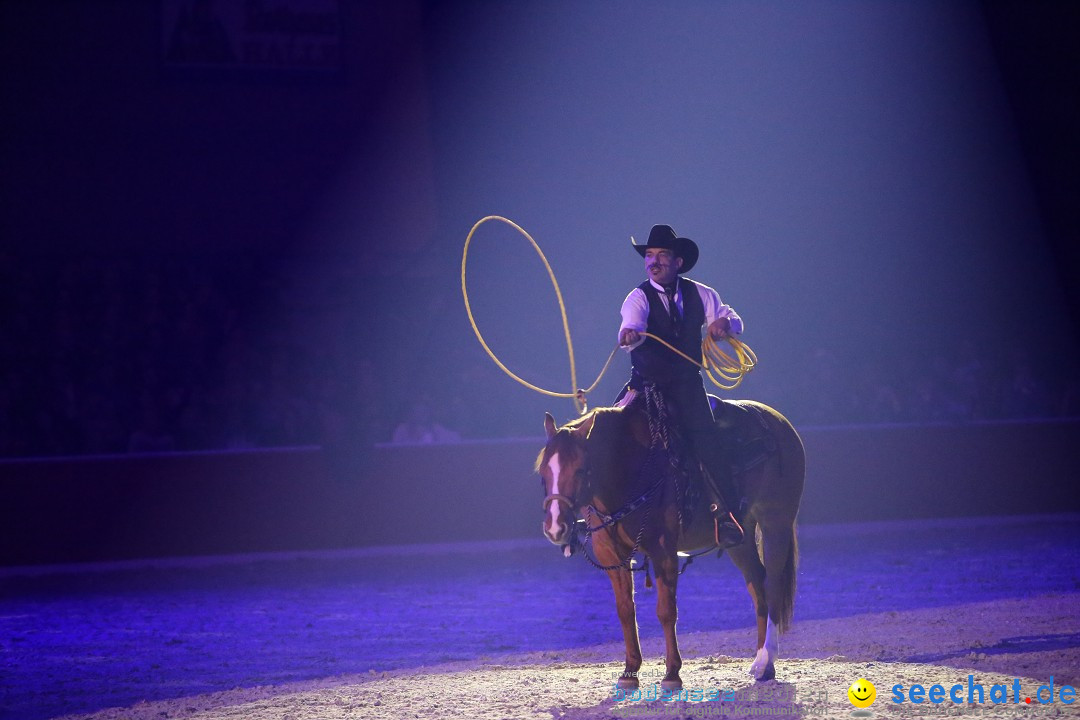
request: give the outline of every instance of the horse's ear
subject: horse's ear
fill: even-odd
[[[575,428],[574,433],[577,437],[587,440],[590,438],[595,426],[597,414],[594,412],[589,416]]]
[[[557,431],[556,425],[553,417],[550,413],[546,412],[545,413],[544,425],[547,437],[549,441],[553,438]]]

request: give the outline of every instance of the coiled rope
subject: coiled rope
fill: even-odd
[[[568,352],[571,377],[571,387],[578,388],[575,359],[564,300],[557,280],[549,262],[539,246],[530,234],[516,223],[502,216],[490,215],[478,220],[469,232],[464,245],[461,267],[461,288],[470,325],[483,348],[500,369],[517,382],[534,391],[552,397],[573,399],[580,414],[587,410],[586,395],[595,389],[606,372],[619,348],[618,344],[613,349],[595,381],[587,388],[582,388],[570,393],[557,392],[538,387],[515,374],[498,358],[485,341],[477,325],[472,311],[467,288],[466,273],[470,244],[479,227],[488,221],[500,221],[515,229],[529,241],[543,263],[556,294]],[[706,375],[713,384],[724,390],[732,390],[740,384],[745,374],[753,369],[757,362],[757,357],[749,347],[734,337],[725,338],[735,352],[734,358],[721,349],[707,332],[702,347],[702,357],[700,361],[692,358],[658,337],[650,333],[643,333],[646,337],[651,338],[705,371]]]

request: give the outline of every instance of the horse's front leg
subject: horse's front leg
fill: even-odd
[[[624,567],[607,571],[612,585],[616,603],[617,612],[624,638],[626,655],[624,671],[618,682],[619,688],[630,689],[638,688],[638,675],[642,662],[642,658],[634,597],[634,582],[631,572]]]
[[[663,689],[678,690],[682,688],[680,673],[682,661],[678,645],[676,627],[678,615],[676,597],[678,575],[678,559],[673,549],[669,554],[666,550],[654,559],[657,596],[657,615],[664,632],[666,652],[665,651],[666,672],[661,685]]]

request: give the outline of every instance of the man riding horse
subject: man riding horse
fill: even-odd
[[[645,260],[646,280],[628,294],[622,305],[619,344],[630,352],[632,364],[631,376],[617,404],[627,404],[647,389],[661,394],[670,419],[681,433],[687,453],[702,464],[707,474],[702,488],[714,517],[716,542],[721,549],[743,543],[744,533],[738,516],[741,510],[730,467],[723,456],[720,437],[698,367],[654,340],[643,335],[645,331],[664,340],[690,357],[701,358],[702,328],[716,341],[743,332],[743,321],[733,309],[722,302],[715,289],[681,276],[693,268],[700,254],[695,241],[681,237],[668,225],[655,225],[651,230],[647,243],[639,246],[631,237],[632,246]]]

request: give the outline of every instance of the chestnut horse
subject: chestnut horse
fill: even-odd
[[[642,661],[629,556],[640,550],[656,570],[657,614],[665,635],[666,672],[662,683],[663,689],[681,689],[681,659],[676,634],[676,588],[680,572],[678,553],[714,547],[712,523],[703,498],[690,514],[687,528],[682,526],[679,483],[686,484],[685,478],[669,470],[666,454],[658,461],[646,413],[636,403],[624,408],[600,408],[558,429],[551,414],[544,414],[547,443],[535,465],[545,492],[543,532],[549,541],[562,547],[569,557],[579,528],[591,538],[594,563],[607,571],[613,588],[626,651],[625,670],[618,685],[635,689]],[[778,634],[788,628],[792,617],[798,559],[796,521],[804,480],[805,456],[801,439],[786,418],[765,404],[737,400],[738,418],[727,432],[741,438],[754,437],[758,452],[734,472],[736,481],[748,503],[744,523],[747,541],[727,551],[745,578],[757,615],[757,653],[748,671],[758,680],[773,679],[778,651]]]

